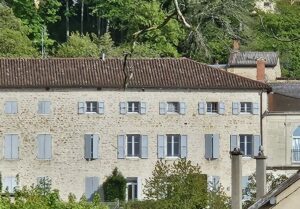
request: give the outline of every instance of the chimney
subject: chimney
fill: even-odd
[[[233,42],[233,50],[234,52],[238,52],[240,49],[240,40],[236,39],[234,39]]]
[[[260,146],[260,150],[258,156],[255,157],[256,161],[256,198],[257,200],[262,197],[266,194],[266,161],[267,157],[264,155],[263,148],[264,147]]]
[[[241,165],[242,154],[239,148],[235,148],[234,150],[230,152],[231,156],[231,181],[232,187],[231,196],[232,200],[231,205],[231,209],[242,209],[242,163]]]
[[[263,81],[264,83],[266,75],[265,74],[265,68],[266,60],[264,58],[260,58],[256,60],[257,68],[257,76],[256,76],[258,81]]]

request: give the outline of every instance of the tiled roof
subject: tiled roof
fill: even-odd
[[[288,81],[286,82],[281,82],[269,83],[269,84],[272,88],[272,90],[273,92],[288,96],[298,98],[300,99],[300,81]]]
[[[256,67],[256,60],[260,58],[262,58],[266,59],[266,67],[275,67],[277,64],[278,58],[278,54],[275,52],[241,52],[237,51],[239,52],[233,52],[231,53],[229,58],[228,65],[230,67]]]
[[[0,59],[0,88],[101,88],[122,88],[124,84],[123,59],[107,59],[105,60],[76,58],[72,59],[52,58],[50,59]],[[127,65],[133,72],[131,81],[129,81],[128,88],[182,88],[205,89],[253,89],[270,90],[270,87],[266,84],[223,71],[185,58],[177,59],[133,59],[129,60]]]

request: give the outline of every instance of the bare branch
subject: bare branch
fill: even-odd
[[[193,27],[186,21],[186,20],[181,11],[179,7],[178,0],[174,0],[174,4],[178,15],[182,22],[183,22],[184,26],[185,26],[190,29]]]

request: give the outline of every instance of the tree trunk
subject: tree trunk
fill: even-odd
[[[110,25],[110,21],[111,20],[107,19],[106,32],[107,34],[109,31]]]
[[[66,0],[66,41],[68,39],[70,34],[69,29],[69,0]]]
[[[81,31],[80,29],[81,33],[80,33],[82,37],[83,35],[83,25],[84,11],[84,0],[81,0]]]
[[[97,18],[97,34],[99,38],[101,35],[101,19],[99,15]]]

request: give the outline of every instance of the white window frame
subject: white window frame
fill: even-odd
[[[141,135],[139,134],[127,134],[126,137],[126,157],[131,158],[139,158],[141,155]],[[132,155],[128,155],[128,145],[129,137],[134,137],[130,139],[133,140],[133,143],[131,143],[132,149]],[[135,144],[135,137],[137,137],[138,135],[138,137],[139,151],[138,155],[136,155]]]
[[[292,139],[292,163],[300,163],[300,149],[295,146],[295,141],[297,141],[295,140],[300,141],[300,136],[293,136]],[[296,150],[298,154],[297,153],[297,158],[299,159],[295,159],[295,155],[294,154],[296,148],[298,150]],[[299,141],[298,143],[300,143]]]
[[[253,148],[253,135],[249,134],[243,134],[239,135],[239,145],[241,152],[242,150],[241,145],[242,137],[244,137],[246,138],[243,138],[244,142],[243,145],[244,143],[244,150],[243,157],[252,157],[254,151]],[[247,141],[250,141],[251,145],[251,153],[248,154],[248,150],[247,146],[249,142]]]
[[[212,114],[217,114],[218,112],[218,104],[219,106],[218,102],[206,102],[206,112]],[[212,108],[215,106],[213,105],[216,105],[216,109]],[[214,110],[216,111],[213,111]]]
[[[252,113],[252,109],[253,103],[251,102],[240,102],[240,113],[245,114],[250,114]]]
[[[96,101],[85,101],[86,108],[85,109],[85,113],[89,114],[92,113],[98,113],[98,102]],[[94,109],[94,107],[96,111],[88,111],[89,109],[92,110]],[[91,105],[90,106],[90,107],[87,106]],[[95,107],[92,106],[95,105]]]
[[[130,181],[126,183],[126,201],[133,201],[138,200],[138,182],[137,177],[134,183],[133,180],[130,180]],[[131,186],[132,190],[131,194],[132,193],[131,199],[128,198],[129,192],[129,186]],[[136,198],[135,196],[136,193]]]
[[[178,102],[168,101],[170,102],[166,102],[167,107],[166,111],[167,109],[167,113],[178,113],[179,115],[180,111],[180,102]],[[172,110],[171,107],[168,106],[171,105],[169,106],[173,105]],[[174,111],[173,109],[174,106]]]
[[[140,113],[141,106],[141,102],[135,101],[128,101],[127,104],[127,113],[134,113],[132,114],[138,113],[136,114]],[[131,107],[131,112],[130,109],[130,105]],[[137,108],[136,106],[137,104]]]
[[[166,144],[165,149],[166,157],[169,158],[180,158],[181,154],[180,152],[181,146],[181,136],[178,134],[167,134],[166,137],[166,142],[165,142]],[[178,145],[178,155],[176,155],[174,154],[175,144],[175,137],[178,137],[179,140]],[[168,137],[171,137],[171,155],[168,155]]]

